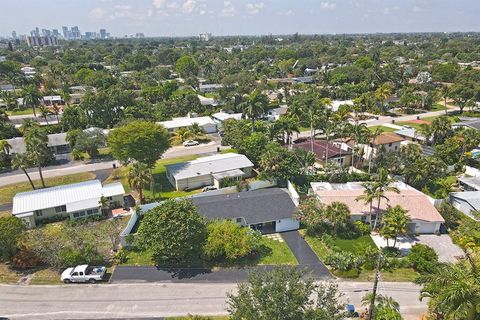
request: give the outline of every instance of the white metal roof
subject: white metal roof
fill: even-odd
[[[160,122],[159,123],[163,126],[168,129],[171,129],[183,127],[190,127],[195,123],[196,123],[201,126],[205,125],[210,124],[214,125],[215,123],[210,117],[206,116],[204,117],[198,117],[192,118],[188,117],[174,118],[172,120]]]
[[[108,197],[110,196],[123,195],[125,192],[123,185],[119,182],[114,182],[116,183],[107,184],[103,186],[103,196]]]
[[[199,158],[192,161],[168,165],[166,170],[176,179],[182,179],[205,175],[218,173],[232,170],[253,167],[253,163],[244,155],[231,153],[217,155]]]
[[[217,173],[212,174],[213,178],[217,180],[221,180],[225,178],[232,177],[236,177],[243,176],[244,174],[244,172],[242,170],[238,169],[233,169],[235,170],[231,170]]]
[[[101,196],[110,196],[124,193],[123,187],[118,186],[118,183],[102,186],[99,180],[91,180],[83,182],[25,192],[17,193],[13,199],[13,208],[12,213],[16,215],[37,210],[45,209],[65,205],[67,208],[67,212],[71,212],[91,208],[98,207]]]
[[[224,121],[228,119],[232,119],[239,120],[242,118],[242,113],[237,113],[231,114],[223,112],[217,112],[219,113],[215,113],[211,116],[215,119],[220,121]]]

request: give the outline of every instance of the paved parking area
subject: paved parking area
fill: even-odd
[[[464,254],[461,248],[454,244],[448,234],[444,234],[440,235],[424,235],[414,236],[415,242],[427,245],[433,248],[437,253],[440,261],[450,263],[456,262],[458,257],[462,257]]]

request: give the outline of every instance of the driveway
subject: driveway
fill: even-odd
[[[298,266],[314,273],[315,276],[319,278],[329,278],[331,277],[330,273],[325,265],[319,260],[317,256],[305,240],[301,236],[298,231],[290,231],[281,233],[281,235],[285,242],[290,248],[297,260],[299,264]]]
[[[414,236],[415,242],[427,245],[431,247],[435,250],[439,257],[439,261],[448,263],[452,263],[456,262],[458,257],[462,257],[464,254],[461,248],[453,243],[449,235],[447,234],[438,235],[424,235]]]

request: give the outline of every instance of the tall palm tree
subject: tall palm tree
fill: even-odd
[[[376,140],[376,139],[382,132],[381,126],[378,126],[374,131],[370,132],[369,139],[372,143]],[[373,158],[373,150],[374,149],[370,150],[368,157],[369,162],[368,165],[368,171],[370,174],[371,170],[371,166]]]
[[[27,157],[29,157],[32,163],[37,166],[43,189],[46,185],[43,176],[42,167],[50,156],[49,151],[47,146],[48,138],[45,132],[37,124],[30,127],[24,131],[24,138],[26,146],[26,151]]]
[[[45,120],[47,125],[49,124],[48,121],[48,116],[50,113],[50,112],[47,106],[43,105],[41,105],[40,104],[39,109],[41,115]]]
[[[384,113],[385,113],[385,105],[386,101],[391,94],[392,89],[389,83],[383,83],[375,92],[375,97],[379,103],[380,104],[381,112]]]
[[[361,144],[368,142],[368,140],[370,135],[370,131],[365,123],[360,123],[357,121],[352,125],[350,125],[348,131],[348,135],[352,140],[353,138],[354,145],[352,155],[352,164],[351,162],[352,167],[354,167],[355,161],[355,157],[358,151],[358,145]]]
[[[0,154],[6,155],[6,156],[10,155],[10,150],[11,152],[12,147],[8,142],[7,140],[0,140]]]
[[[247,97],[247,101],[242,105],[243,113],[242,111],[244,117],[248,117],[251,121],[251,129],[253,133],[255,129],[254,127],[255,123],[255,120],[263,116],[268,106],[268,100],[267,96],[256,90]]]
[[[315,135],[315,130],[322,118],[324,118],[327,111],[326,106],[331,105],[331,100],[328,98],[316,98],[313,103],[304,105],[303,111],[306,117],[310,127],[310,136],[311,152],[313,152],[314,139]]]
[[[197,123],[195,123],[190,127],[189,131],[190,130],[192,134],[195,138],[196,139],[202,135],[205,134],[205,130]]]
[[[30,176],[27,171],[27,170],[32,164],[28,157],[24,154],[15,154],[12,160],[12,161],[11,165],[13,169],[21,169],[27,177],[28,180],[33,190],[35,190],[36,189]]]
[[[17,102],[15,94],[9,91],[1,91],[0,93],[0,97],[6,105],[6,109],[9,110],[10,110],[16,107]]]
[[[427,144],[428,145],[430,144],[433,134],[432,126],[422,123],[424,124],[420,124],[419,132],[425,139],[423,143]]]
[[[453,132],[452,126],[451,122],[449,118],[444,116],[440,116],[442,117],[435,118],[432,122],[431,126],[432,128],[433,142],[434,144],[443,143],[446,138],[450,136]]]
[[[152,181],[153,177],[151,172],[151,168],[147,164],[139,162],[135,162],[129,166],[128,172],[127,176],[130,187],[134,189],[139,193],[140,203],[143,204],[143,190],[146,185]]]
[[[389,178],[388,171],[384,168],[380,168],[378,173],[373,184],[373,188],[374,188],[377,201],[377,211],[373,227],[374,230],[377,226],[381,212],[380,209],[381,201],[382,199],[389,200],[385,193],[390,192],[400,193],[399,189],[391,184],[396,180]]]
[[[25,105],[32,108],[34,116],[36,117],[36,112],[35,108],[40,104],[40,100],[42,97],[40,92],[36,86],[34,85],[29,85],[23,89],[23,94],[22,92],[23,97],[23,101]]]
[[[292,116],[286,115],[288,116],[281,116],[279,120],[275,122],[275,124],[280,132],[282,132],[282,136],[283,142],[289,146],[291,146],[293,142],[293,133],[296,132],[298,133],[300,131],[298,121]]]
[[[364,203],[369,205],[369,220],[371,224],[371,220],[373,208],[373,202],[376,198],[376,191],[374,187],[374,184],[370,182],[366,182],[368,183],[361,183],[364,188],[363,194],[358,196],[355,200],[358,201],[363,201]]]
[[[181,142],[183,143],[184,142],[193,136],[193,133],[187,128],[180,128],[174,132],[174,136]]]
[[[444,100],[445,114],[447,115],[448,113],[447,100],[450,96],[450,90],[448,86],[447,85],[443,85],[441,88],[440,92],[441,96]]]

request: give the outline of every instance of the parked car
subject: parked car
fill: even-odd
[[[188,140],[184,142],[183,141],[183,146],[187,147],[190,146],[194,146],[199,145],[199,142],[195,140]]]
[[[218,189],[214,186],[207,186],[203,188],[202,191],[203,192],[211,191],[216,190]]]
[[[95,282],[104,280],[106,272],[106,266],[97,266],[81,265],[76,266],[68,268],[61,273],[61,279],[64,283],[83,282],[95,283]]]

